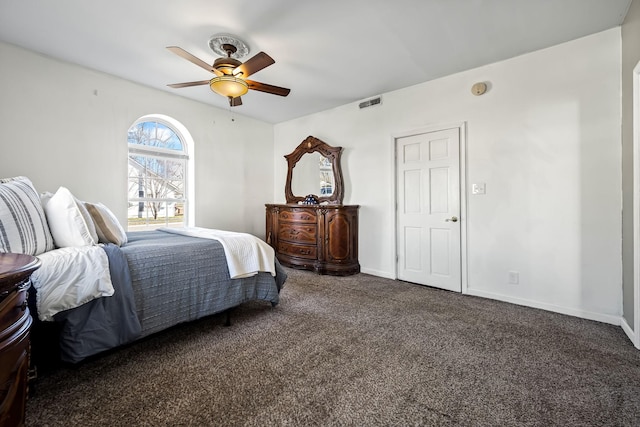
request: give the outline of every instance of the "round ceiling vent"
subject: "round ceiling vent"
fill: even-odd
[[[217,54],[223,57],[227,57],[228,53],[228,49],[224,49],[223,45],[231,45],[235,47],[235,52],[231,53],[231,58],[239,59],[244,57],[249,54],[249,48],[246,43],[234,36],[229,34],[218,34],[211,36],[208,43],[210,48]]]

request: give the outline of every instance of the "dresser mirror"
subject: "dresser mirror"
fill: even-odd
[[[333,166],[331,160],[319,153],[307,153],[301,157],[293,170],[292,182],[291,182],[293,194],[300,195],[306,195],[311,194],[321,196],[332,196],[335,186],[335,180],[333,170]]]
[[[309,136],[291,153],[284,156],[288,163],[288,170],[285,188],[285,195],[287,204],[296,204],[305,200],[307,195],[313,195],[321,203],[335,204],[340,205],[343,199],[343,179],[340,162],[342,147],[333,147],[314,137]]]

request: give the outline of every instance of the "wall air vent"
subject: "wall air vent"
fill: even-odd
[[[377,96],[379,97],[372,98],[368,100],[364,101],[359,104],[359,108],[361,109],[381,104],[381,96]]]

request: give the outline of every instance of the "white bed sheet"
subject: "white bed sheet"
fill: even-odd
[[[51,321],[56,313],[77,307],[96,298],[113,295],[114,291],[110,275],[108,258],[102,246],[92,246],[70,247],[57,249],[38,255],[42,266],[31,275],[32,284],[37,289],[37,296],[36,300],[39,319],[43,321]]]

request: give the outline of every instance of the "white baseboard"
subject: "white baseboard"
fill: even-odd
[[[502,301],[524,306],[541,309],[549,311],[572,316],[601,322],[619,326],[621,325],[621,316],[611,315],[560,306],[519,298],[504,295],[485,291],[467,288],[465,294],[472,295]]]
[[[389,279],[394,280],[396,279],[393,274],[388,272],[376,270],[374,269],[365,268],[361,267],[361,273],[369,274],[375,276]]]
[[[638,336],[628,324],[625,318],[621,316],[621,326],[623,330],[629,338],[636,348],[640,349],[640,341]]]

